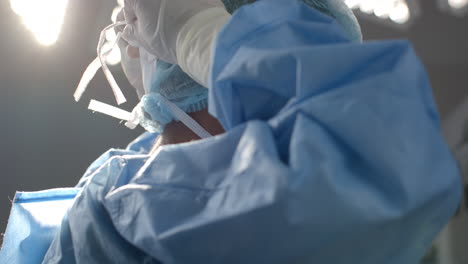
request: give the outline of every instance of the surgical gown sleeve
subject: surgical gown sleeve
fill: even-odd
[[[200,141],[163,147],[146,160],[140,160],[137,167],[130,157],[120,156],[118,166],[109,161],[100,168],[99,187],[83,193],[80,199],[92,201],[100,205],[88,209],[84,203],[75,203],[71,211],[75,222],[82,218],[87,210],[97,210],[124,240],[108,241],[110,251],[119,247],[111,243],[128,243],[162,263],[247,264],[269,263],[394,264],[415,264],[424,254],[434,237],[452,216],[460,201],[459,173],[456,164],[441,135],[438,118],[427,77],[421,64],[408,43],[403,41],[379,42],[360,44],[348,42],[342,29],[331,19],[297,1],[289,0],[263,0],[239,9],[220,34],[215,48],[210,93],[210,110],[222,123],[228,132],[221,135]],[[97,234],[96,226],[88,219],[70,231],[85,240],[87,232]]]

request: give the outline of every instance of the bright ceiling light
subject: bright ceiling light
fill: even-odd
[[[448,0],[448,4],[451,5],[449,6],[455,9],[461,9],[465,7],[468,7],[468,0]]]
[[[376,5],[374,9],[374,15],[380,18],[388,18],[390,14],[391,11],[394,7],[395,2],[392,0],[381,0],[377,2],[376,1]]]
[[[13,11],[22,18],[23,24],[33,33],[40,44],[47,46],[54,44],[57,40],[61,30],[66,10],[68,4],[68,0],[10,0],[10,5]]]
[[[371,14],[373,13],[374,5],[374,0],[361,0],[359,6],[359,10],[364,13]]]
[[[444,11],[460,17],[468,14],[468,0],[439,0],[439,7]]]
[[[368,15],[372,15],[380,19],[384,20],[388,20],[395,23],[400,24],[404,24],[410,21],[411,15],[411,11],[406,1],[404,0],[345,0],[345,3],[352,9],[356,9],[363,13]],[[450,0],[453,1],[468,1],[468,0]]]
[[[400,2],[391,10],[390,15],[390,19],[396,23],[401,24],[407,23],[409,20],[411,15],[410,12],[408,5],[406,3]]]
[[[346,5],[350,8],[353,9],[357,7],[359,5],[360,1],[361,0],[345,0]]]

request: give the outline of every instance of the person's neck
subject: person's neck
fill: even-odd
[[[166,125],[164,132],[159,135],[151,152],[153,152],[159,147],[165,145],[183,143],[201,139],[198,136],[181,122],[177,121],[173,121]],[[217,135],[221,134],[225,132],[223,128],[216,118],[210,115],[206,109],[198,112],[189,113],[189,115],[212,135]]]

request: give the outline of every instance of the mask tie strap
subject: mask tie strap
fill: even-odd
[[[112,89],[117,102],[119,105],[127,101],[106,63],[106,58],[121,38],[121,32],[118,33],[115,41],[112,46],[108,51],[102,52],[102,49],[105,42],[105,32],[117,26],[127,25],[127,23],[122,21],[110,25],[104,28],[101,32],[97,49],[98,57],[92,61],[85,71],[75,92],[74,97],[76,101],[79,101],[81,97],[86,90],[87,86],[101,67]],[[91,100],[88,109],[98,112],[123,120],[127,121],[125,125],[133,130],[139,123],[141,112],[141,102],[130,112],[121,109],[95,100]],[[212,135],[186,113],[175,104],[163,97],[161,97],[163,102],[169,109],[175,117],[201,138],[205,138],[212,137]]]
[[[131,113],[130,117],[124,125],[130,129],[135,129],[140,123],[141,118],[143,114],[142,109],[142,102],[140,101],[133,109]]]
[[[125,25],[127,22],[119,22],[114,24],[107,26],[101,33],[97,49],[98,55],[89,65],[85,71],[76,90],[75,89],[74,97],[75,101],[79,101],[86,90],[89,84],[94,77],[98,70],[102,67],[105,75],[113,91],[118,104],[126,102],[126,99],[116,82],[105,61],[105,60],[108,55],[114,48],[120,39],[122,34],[119,32],[115,41],[109,50],[102,52],[103,45],[105,42],[105,32],[117,26]]]
[[[202,126],[186,113],[175,104],[171,102],[164,97],[161,97],[162,101],[167,105],[169,109],[175,117],[202,139],[212,137],[212,135],[202,127]]]
[[[118,119],[126,121],[125,125],[130,129],[134,129],[138,125],[140,121],[141,109],[141,102],[134,108],[132,112],[129,112],[113,106],[95,100],[91,100],[88,109],[97,112],[111,116]],[[197,122],[175,104],[163,97],[159,97],[172,113],[176,119],[180,121],[202,139],[212,137],[212,135],[207,131]]]
[[[91,100],[88,109],[94,112],[98,112],[127,122],[124,125],[131,129],[135,129],[139,125],[140,121],[141,109],[141,102],[137,104],[131,112],[127,111],[111,105],[95,100]]]
[[[122,120],[127,121],[131,119],[132,117],[132,113],[105,103],[100,102],[96,100],[91,100],[88,109],[97,112]]]
[[[208,132],[199,124],[175,104],[171,102],[165,98],[161,96],[162,100],[168,107],[174,116],[202,139],[212,137],[212,135]],[[158,155],[161,149],[162,148],[158,148],[155,152],[150,155],[149,158],[143,165],[137,173],[136,176],[137,177],[141,175],[147,171],[153,163],[155,159]]]
[[[74,95],[73,95],[76,102],[78,102],[79,101],[86,90],[89,84],[94,77],[97,72],[101,67],[101,63],[98,57],[96,57],[88,66],[83,74],[81,79],[76,90],[75,91]],[[110,51],[106,51],[106,53],[110,53]]]
[[[118,105],[126,102],[126,99],[112,74],[107,65],[106,60],[106,56],[102,52],[102,48],[106,40],[105,35],[106,31],[113,28],[117,26],[126,25],[126,22],[120,22],[109,25],[105,28],[101,33],[97,49],[98,57],[101,63],[103,71],[112,89]],[[116,39],[112,46],[111,51],[113,48],[117,44],[121,37],[121,31],[117,35]]]

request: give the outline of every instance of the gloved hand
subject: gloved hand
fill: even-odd
[[[129,44],[138,47],[142,47],[155,56],[160,59],[173,64],[177,64],[176,45],[177,38],[180,31],[188,21],[192,17],[208,9],[215,7],[225,8],[219,0],[125,0],[124,11],[126,20],[128,24],[125,28],[122,37],[127,40]]]

